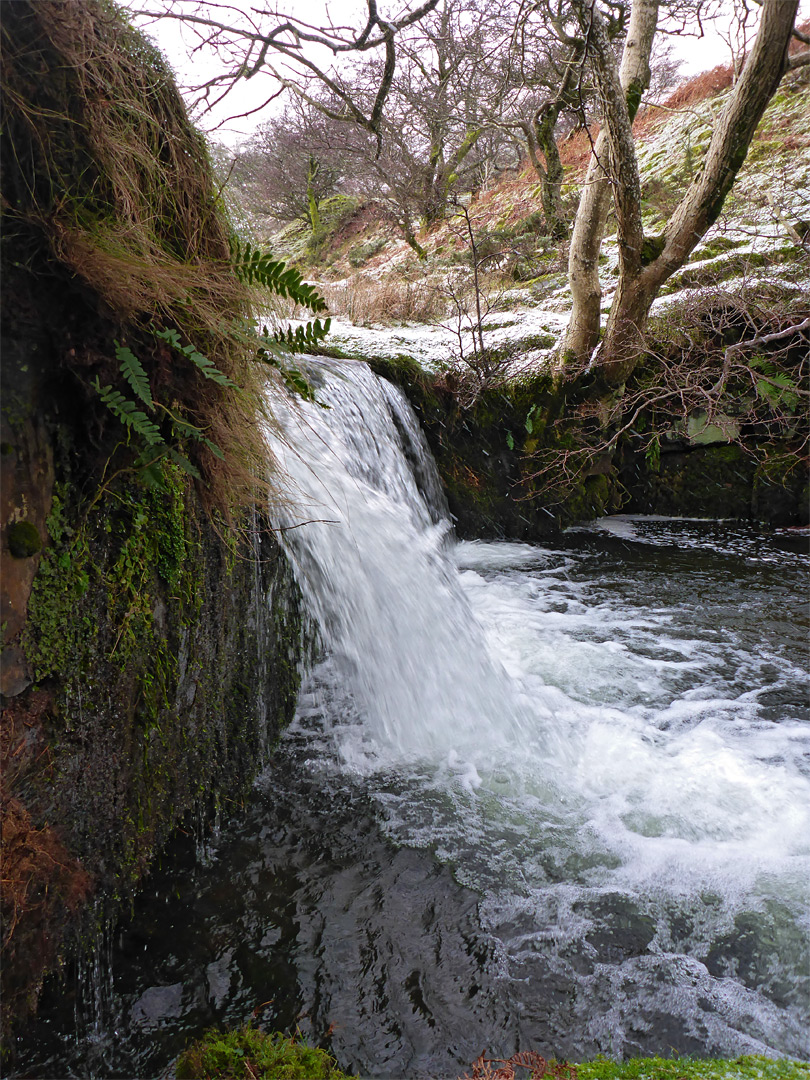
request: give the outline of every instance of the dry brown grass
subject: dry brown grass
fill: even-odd
[[[669,110],[679,109],[700,102],[729,88],[733,84],[734,73],[732,65],[718,65],[712,69],[701,73],[691,78],[679,86],[662,104],[663,108]]]
[[[459,1080],[521,1080],[577,1080],[577,1071],[575,1066],[546,1059],[534,1051],[517,1052],[508,1059],[486,1058],[483,1053],[473,1064],[471,1072]]]
[[[438,287],[427,280],[405,281],[390,278],[379,280],[366,276],[358,275],[334,285],[323,285],[322,291],[334,315],[362,325],[403,323],[408,321],[433,322],[444,314],[448,302]]]
[[[2,914],[2,945],[4,964],[4,991],[2,1005],[2,1028],[6,1030],[29,1014],[33,1007],[33,996],[44,973],[55,962],[66,918],[78,910],[92,890],[92,881],[79,862],[69,855],[56,831],[47,823],[37,825],[22,800],[11,793],[12,785],[26,787],[35,776],[48,778],[52,761],[43,736],[43,720],[50,706],[50,696],[43,690],[29,695],[25,703],[17,699],[10,702],[0,716],[0,817],[3,846],[0,910]]]
[[[559,146],[561,162],[564,168],[574,170],[584,169],[590,161],[592,146],[599,133],[599,125],[594,125],[588,130],[579,128],[560,142]]]
[[[265,376],[251,361],[254,354],[234,327],[250,313],[254,292],[235,277],[230,258],[229,233],[203,139],[190,123],[172,77],[160,54],[105,0],[20,0],[5,11],[2,24],[4,169],[3,198],[7,236],[16,259],[38,274],[60,272],[95,325],[105,324],[107,341],[67,351],[66,365],[85,387],[86,427],[93,429],[118,423],[95,400],[89,388],[96,377],[102,385],[120,382],[113,340],[125,340],[141,361],[155,390],[224,452],[224,463],[201,441],[184,450],[203,478],[198,490],[205,505],[232,521],[238,508],[265,494],[267,470],[266,450],[257,419]],[[243,390],[238,392],[201,377],[193,364],[157,344],[148,328],[173,328]]]

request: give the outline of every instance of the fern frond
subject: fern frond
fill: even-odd
[[[134,431],[150,446],[157,446],[166,443],[160,430],[133,401],[126,398],[118,391],[109,386],[101,387],[97,377],[93,385],[106,407],[123,423]]]
[[[756,391],[758,396],[774,407],[783,406],[791,413],[796,408],[799,402],[798,388],[794,381],[787,375],[781,372],[776,372],[756,381]]]
[[[777,372],[777,368],[770,362],[761,356],[753,356],[748,361],[748,365],[751,369],[760,371],[767,375],[772,375]]]
[[[190,476],[197,480],[201,480],[201,475],[198,470],[185,456],[181,454],[172,447],[168,447],[168,455],[180,468]]]
[[[140,361],[127,346],[122,346],[115,340],[115,355],[120,364],[120,371],[138,398],[146,404],[150,410],[154,408],[153,400],[147,374]]]
[[[293,352],[303,352],[310,351],[318,345],[329,332],[332,320],[328,317],[323,323],[318,319],[294,328],[289,326],[284,329],[276,330],[274,336],[275,341],[287,350]]]
[[[243,282],[250,285],[258,283],[279,296],[289,298],[299,305],[306,307],[315,312],[323,312],[327,310],[326,302],[313,286],[304,283],[300,272],[280,261],[274,260],[270,254],[263,252],[246,241],[241,241],[237,238],[231,238],[231,259],[235,275]]]
[[[222,386],[237,388],[237,384],[220,370],[216,366],[209,358],[197,351],[193,345],[182,345],[179,333],[173,329],[159,330],[153,329],[154,336],[165,341],[173,348],[182,354],[196,366],[206,378]]]
[[[187,421],[178,417],[172,413],[173,425],[173,432],[180,438],[190,438],[200,442],[204,445],[220,460],[224,460],[225,456],[221,449],[213,442],[205,436],[203,430]]]
[[[270,348],[261,347],[256,354],[256,359],[276,369],[290,392],[325,408],[329,407],[321,402],[316,398],[314,389],[305,375],[296,368],[282,361],[274,347],[276,343],[274,339],[270,339],[265,329],[265,337],[261,340],[270,342]]]

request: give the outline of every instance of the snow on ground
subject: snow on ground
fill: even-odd
[[[358,358],[393,359],[400,356],[411,357],[427,370],[434,372],[455,364],[459,348],[458,337],[450,321],[434,324],[415,323],[393,326],[358,326],[339,319],[333,319],[328,344]],[[484,323],[484,348],[501,350],[512,349],[520,351],[520,370],[534,370],[542,365],[553,351],[567,324],[567,310],[554,310],[544,306],[518,308],[508,311],[491,313]],[[472,351],[472,335],[468,331],[463,338],[464,348],[468,353]]]
[[[755,280],[793,285],[810,291],[810,253],[806,242],[800,247],[796,227],[810,222],[810,88],[777,95],[762,123],[762,141],[755,142],[717,223],[706,233],[687,264],[670,279],[653,305],[653,313],[660,313],[680,301],[695,297],[721,282],[723,289],[732,291]],[[541,300],[534,299],[532,287],[514,286],[498,296],[498,310],[490,312],[484,320],[484,345],[505,359],[511,375],[539,370],[549,362],[569,320],[570,298],[567,284],[554,288],[552,276],[548,294]],[[334,318],[328,343],[353,357],[386,359],[406,355],[431,372],[457,365],[460,344],[455,324],[449,319],[439,323],[361,326]],[[691,106],[648,133],[637,147],[642,183],[652,181],[682,193],[706,147],[726,97],[721,95]],[[615,238],[607,238],[602,249],[602,312],[608,312],[615,292],[619,253]],[[665,221],[653,198],[645,200],[645,232],[652,237],[661,232]],[[469,331],[462,336],[465,353],[472,353],[472,335]],[[762,255],[768,256],[768,265],[762,266]]]

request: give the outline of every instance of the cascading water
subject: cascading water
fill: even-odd
[[[610,521],[611,533],[575,532],[556,550],[514,543],[455,543],[436,472],[417,422],[401,394],[361,364],[313,360],[310,373],[319,401],[291,407],[270,439],[291,481],[284,539],[321,637],[323,653],[301,690],[298,713],[243,818],[227,826],[207,863],[159,877],[116,952],[116,1032],[92,1047],[104,1076],[153,1075],[206,1023],[240,1023],[254,1012],[266,1028],[300,1028],[329,1043],[344,1066],[371,1077],[458,1076],[484,1048],[503,1056],[525,1048],[582,1061],[597,1054],[809,1055],[807,886],[810,867],[810,783],[805,639],[797,604],[808,562],[791,541],[704,523]],[[38,1028],[32,1061],[48,1074],[90,1075],[87,1043],[78,1048],[55,1024]]]
[[[363,721],[360,739],[375,759],[380,753],[399,758],[437,758],[488,739],[490,752],[535,736],[531,713],[522,707],[513,684],[499,663],[490,657],[480,628],[473,617],[448,551],[451,526],[438,475],[416,418],[398,389],[376,377],[365,364],[312,366],[318,394],[329,410],[307,405],[285,419],[286,440],[274,448],[283,470],[291,480],[292,511],[284,539],[338,682],[349,689]],[[363,748],[343,743],[346,754]],[[299,527],[302,513],[310,523]]]
[[[622,1053],[660,1025],[659,1047],[733,1054],[746,1050],[807,1054],[807,890],[810,849],[810,784],[801,762],[808,749],[800,650],[773,650],[758,621],[757,592],[773,576],[768,558],[759,559],[759,581],[751,574],[750,625],[722,602],[722,583],[706,586],[700,540],[668,571],[673,580],[627,565],[619,589],[611,567],[602,583],[595,559],[515,544],[453,544],[433,465],[422,434],[401,394],[360,364],[319,368],[319,393],[331,407],[316,429],[312,406],[302,407],[310,426],[286,427],[295,449],[283,461],[312,517],[335,519],[287,533],[303,589],[323,632],[326,658],[303,699],[299,723],[316,716],[345,769],[365,774],[388,835],[403,845],[429,849],[452,867],[457,879],[481,893],[480,918],[500,946],[509,977],[529,981],[523,1008],[531,1011],[533,980],[560,976],[576,1002],[567,1010],[584,1046]],[[705,598],[678,591],[681,576],[706,591],[707,615],[720,614],[728,623],[695,625],[695,609]],[[649,532],[646,541],[666,545],[690,538]],[[528,1046],[533,1028],[527,1023],[520,1042]],[[766,703],[781,691],[782,709]]]

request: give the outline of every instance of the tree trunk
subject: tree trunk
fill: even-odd
[[[313,236],[319,231],[321,223],[319,209],[319,201],[314,186],[314,182],[320,169],[319,165],[311,155],[310,157],[307,178],[307,201],[309,222]]]
[[[427,260],[427,251],[421,245],[416,238],[415,234],[410,226],[403,226],[403,233],[405,240],[421,261]]]
[[[546,167],[541,174],[541,197],[547,232],[549,236],[556,240],[564,239],[567,229],[561,205],[561,188],[564,175],[564,171],[555,137],[555,129],[563,103],[559,100],[541,107],[534,119],[534,134],[537,144],[545,159]]]
[[[566,336],[564,356],[584,360],[592,353],[599,340],[600,329],[601,293],[598,270],[598,260],[611,199],[611,186],[606,169],[610,148],[607,125],[597,138],[576,215],[569,253],[569,280],[572,296],[572,312]],[[628,133],[650,79],[649,58],[657,26],[659,0],[634,0],[619,75],[608,82],[612,67],[612,51],[603,18],[588,0],[580,0],[578,8],[590,46],[594,51],[600,75],[600,89],[605,100],[606,116],[612,115],[617,134],[626,150],[628,134],[619,136],[618,127],[623,126]],[[632,167],[637,183],[637,167],[630,137]]]
[[[764,0],[758,33],[742,73],[716,125],[702,166],[667,225],[661,255],[644,268],[622,270],[599,359],[605,377],[614,385],[624,382],[636,364],[650,308],[662,284],[684,264],[705,233],[718,218],[725,200],[742,165],[759,122],[787,67],[787,53],[798,7],[798,0]]]
[[[541,181],[541,197],[547,233],[554,239],[561,240],[566,236],[568,229],[562,210],[561,191],[564,172],[555,136],[556,126],[563,108],[574,103],[578,93],[575,73],[584,54],[584,46],[576,42],[572,47],[566,63],[563,77],[555,97],[541,105],[530,122],[526,121],[523,126],[531,161]],[[538,150],[544,155],[545,167],[541,164],[538,156]]]

